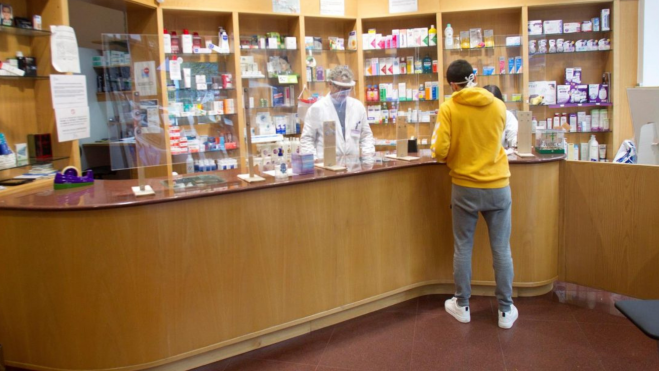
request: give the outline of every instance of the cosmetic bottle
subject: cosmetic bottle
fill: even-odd
[[[428,30],[429,42],[429,46],[436,46],[437,44],[437,30],[434,25],[431,25],[430,29]]]
[[[192,54],[192,47],[193,43],[192,42],[192,35],[190,35],[188,30],[184,28],[183,33],[183,34],[181,38],[182,50],[183,54]]]
[[[428,54],[423,58],[423,65],[422,69],[423,73],[429,74],[432,73],[432,60]]]
[[[164,29],[163,39],[164,49],[164,53],[166,54],[170,54],[172,53],[171,36],[167,30],[168,29]]]
[[[230,53],[230,51],[228,35],[226,32],[223,28],[224,27],[219,27],[219,34],[218,32],[219,39],[219,43],[220,53]]]
[[[444,31],[445,39],[444,44],[444,48],[447,49],[451,49],[454,47],[453,42],[453,30],[451,26],[451,24],[448,24]]]
[[[181,53],[180,46],[180,39],[176,32],[172,30],[171,34],[170,39],[171,54],[177,54]]]
[[[197,32],[194,32],[192,37],[193,49],[194,51],[194,48],[202,48],[202,43],[201,38]]]
[[[186,162],[186,173],[189,174],[196,172],[195,171],[195,167],[193,158],[192,157],[189,153]]]
[[[599,160],[599,145],[595,137],[595,135],[591,135],[591,139],[588,143],[589,152],[588,161],[594,162],[598,162]]]
[[[17,68],[21,70],[26,71],[26,60],[22,52],[20,51],[16,51]]]
[[[278,155],[277,164],[275,170],[275,178],[279,180],[283,180],[288,178],[287,168],[285,158],[284,160],[283,152],[282,148],[279,148]]]

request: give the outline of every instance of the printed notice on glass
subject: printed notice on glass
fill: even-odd
[[[287,13],[300,14],[300,0],[272,0],[273,12],[280,13]]]
[[[418,11],[418,0],[389,0],[389,13],[393,14],[394,13],[401,13],[414,12]]]
[[[345,16],[345,0],[320,0],[320,15]]]
[[[148,96],[153,96],[157,95],[157,89],[156,74],[155,61],[148,61],[144,62],[134,62],[135,80],[135,84],[137,92],[143,97]]]
[[[51,26],[51,55],[53,67],[59,72],[66,73],[64,72],[81,73],[77,41],[74,29],[68,26]]]
[[[181,58],[177,58],[174,56],[169,62],[170,79],[173,81],[177,80],[181,81],[181,64],[184,60]]]
[[[88,106],[86,81],[86,77],[82,75],[51,75],[50,77],[51,95],[54,109],[58,109],[76,107],[84,107]]]
[[[75,107],[73,108],[64,108],[55,110],[56,122],[58,137],[58,141],[62,142],[81,139],[90,137],[90,122],[89,107]]]

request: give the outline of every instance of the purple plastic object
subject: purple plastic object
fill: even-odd
[[[54,183],[54,189],[66,189],[71,188],[80,187],[93,184],[94,180],[92,171],[88,170],[84,176],[80,177],[77,170],[73,168],[68,168],[62,173],[58,172],[55,176]]]

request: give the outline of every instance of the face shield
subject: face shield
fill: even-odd
[[[354,91],[355,81],[345,82],[330,80],[330,97],[334,105],[339,106],[344,106],[346,103],[348,97],[354,95]]]

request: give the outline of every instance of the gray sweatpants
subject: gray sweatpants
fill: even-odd
[[[496,284],[496,294],[499,304],[499,311],[508,312],[512,303],[512,284],[514,275],[510,244],[511,226],[511,209],[512,203],[510,187],[491,189],[469,188],[453,184],[451,201],[454,239],[454,279],[456,287],[455,297],[458,297],[458,306],[468,306],[471,294],[472,260],[473,243],[479,212],[482,214],[487,224],[492,253]]]

